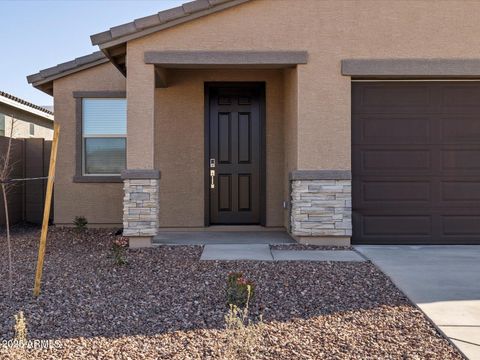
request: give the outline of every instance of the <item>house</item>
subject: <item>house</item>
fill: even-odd
[[[15,179],[32,178],[37,178],[37,180],[26,182],[14,182],[8,192],[9,218],[10,224],[16,224],[22,222],[41,224],[43,214],[44,196],[46,182],[38,178],[47,176],[51,143],[53,136],[53,127],[54,117],[53,112],[43,107],[36,105],[0,90],[0,159],[5,155],[10,146],[10,154],[9,158],[10,164],[9,178]],[[0,193],[0,226],[4,226],[6,221],[3,195]]]
[[[101,51],[41,71],[27,78],[33,86],[53,96],[56,118],[62,127],[56,182],[55,223],[68,226],[77,215],[84,215],[94,226],[122,226],[132,246],[148,246],[160,229],[195,229],[221,226],[229,230],[247,226],[285,229],[300,242],[341,245],[351,243],[392,244],[480,244],[480,83],[479,32],[480,2],[436,1],[198,0],[91,35],[91,42]]]
[[[54,117],[52,111],[24,100],[2,91],[0,91],[0,136],[19,138],[42,138],[48,140],[53,139],[53,125]]]

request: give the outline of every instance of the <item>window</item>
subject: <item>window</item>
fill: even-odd
[[[29,133],[32,137],[35,133],[35,125],[31,123],[29,125]]]
[[[0,136],[5,136],[5,115],[0,113]]]
[[[120,175],[121,171],[125,169],[126,159],[126,99],[112,98],[82,98],[82,131],[83,175]]]

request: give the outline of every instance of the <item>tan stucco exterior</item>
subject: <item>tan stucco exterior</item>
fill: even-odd
[[[122,214],[122,184],[74,184],[74,101],[71,91],[126,90],[128,99],[128,144],[127,167],[134,169],[159,169],[162,174],[160,182],[160,227],[196,227],[204,225],[204,136],[203,85],[205,81],[266,81],[267,88],[267,226],[288,226],[288,212],[282,208],[282,202],[289,200],[288,174],[294,170],[349,170],[351,166],[351,79],[340,74],[341,59],[385,58],[477,58],[480,45],[478,15],[480,3],[456,1],[371,1],[253,0],[242,5],[134,40],[127,42],[127,80],[111,65],[102,65],[56,80],[54,84],[56,119],[62,126],[56,195],[55,222],[70,223],[75,215],[85,215],[92,224],[120,223]],[[144,63],[144,52],[162,50],[212,51],[247,50],[289,50],[308,51],[308,63],[290,69],[264,70],[213,69],[205,70],[167,70],[168,88],[154,89],[154,65]]]
[[[112,64],[104,64],[55,81],[54,88],[55,121],[59,123],[61,127],[56,168],[54,212],[54,223],[59,224],[71,224],[76,216],[85,216],[90,224],[104,225],[121,224],[122,220],[122,205],[123,191],[121,183],[104,184],[100,183],[76,183],[72,180],[75,174],[76,157],[76,133],[75,100],[73,96],[73,91],[125,91],[125,79]]]
[[[480,40],[477,34],[480,28],[476,15],[480,9],[480,2],[444,1],[437,3],[429,1],[363,1],[271,0],[254,0],[243,5],[141,38],[128,43],[129,60],[136,55],[138,63],[134,66],[152,66],[143,64],[143,51],[152,50],[307,50],[309,54],[308,65],[298,65],[298,140],[297,165],[299,169],[350,169],[350,78],[341,76],[340,65],[342,59],[351,58],[477,58]]]

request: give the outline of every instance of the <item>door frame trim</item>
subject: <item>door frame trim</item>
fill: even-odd
[[[266,81],[252,82],[226,82],[216,81],[214,82],[205,82],[204,85],[204,226],[207,227],[211,226],[210,221],[210,197],[209,158],[210,130],[210,93],[211,89],[226,87],[243,87],[256,88],[259,93],[260,97],[259,101],[260,105],[260,178],[260,226],[266,226]]]

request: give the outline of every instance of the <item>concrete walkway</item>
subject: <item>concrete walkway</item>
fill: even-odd
[[[330,251],[326,250],[271,250],[270,245],[266,244],[207,244],[204,247],[200,260],[218,260],[222,261],[243,260],[270,261],[365,261],[365,259],[356,252],[347,250]]]
[[[394,283],[436,324],[469,359],[473,360],[480,359],[480,246],[356,246],[355,248],[369,259],[391,278]]]

